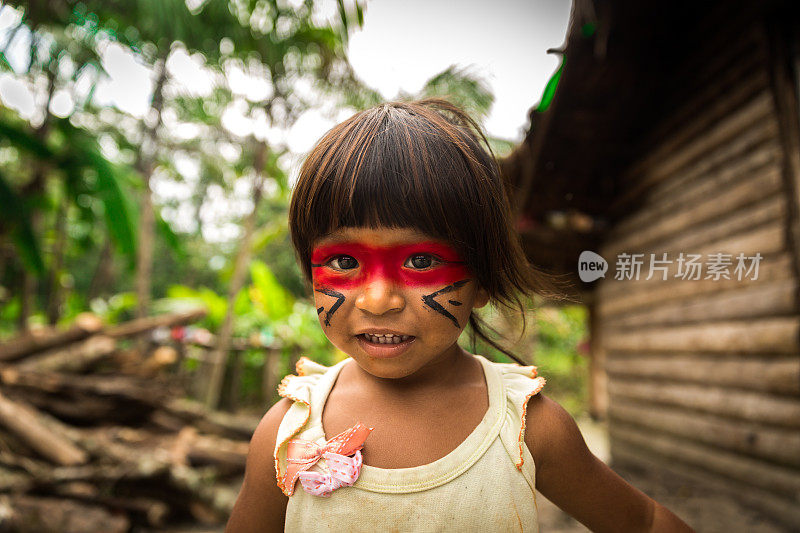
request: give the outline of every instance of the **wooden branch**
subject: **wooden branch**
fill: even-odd
[[[98,505],[113,510],[117,515],[121,510],[126,513],[136,522],[141,522],[153,527],[163,527],[170,512],[170,507],[162,501],[157,499],[139,496],[133,496],[117,497],[100,494],[96,486],[85,482],[71,482],[54,487],[53,494],[75,501],[79,501],[92,505]]]
[[[130,376],[111,375],[107,376],[99,375],[75,375],[24,369],[19,366],[0,368],[0,382],[9,387],[17,387],[40,390],[46,392],[56,394],[75,394],[79,393],[104,398],[117,398],[140,403],[144,406],[159,407],[171,394],[165,385],[152,380]]]
[[[116,342],[113,338],[102,335],[96,335],[81,342],[72,344],[35,355],[26,359],[17,365],[19,369],[32,371],[53,371],[76,372],[86,369],[116,350]]]
[[[118,513],[113,513],[100,506],[92,505],[72,500],[37,496],[19,495],[5,496],[13,513],[3,522],[10,527],[9,531],[78,531],[90,533],[126,533],[130,531],[131,525],[127,517]]]
[[[87,313],[78,315],[70,328],[65,330],[51,328],[31,331],[28,335],[21,336],[0,344],[0,361],[12,361],[43,350],[54,348],[80,340],[102,329],[102,321],[94,315]]]
[[[260,419],[252,416],[238,415],[207,410],[203,404],[192,400],[182,399],[176,399],[166,402],[161,409],[172,415],[187,421],[193,425],[201,432],[229,437],[249,440],[256,428]]]
[[[134,336],[158,327],[171,327],[191,323],[199,320],[207,314],[207,310],[204,308],[150,317],[139,318],[106,329],[102,334],[115,338],[121,338]]]
[[[49,428],[42,414],[32,407],[10,400],[0,393],[0,423],[21,437],[30,447],[49,460],[60,465],[74,465],[86,463],[89,459],[87,454],[62,435],[55,431],[51,423]]]
[[[208,476],[213,474],[213,469],[205,468],[193,468],[182,465],[173,465],[170,471],[170,482],[194,495],[200,505],[192,507],[193,514],[200,520],[207,523],[218,523],[221,517],[229,516],[235,502],[238,491],[229,487],[217,486],[209,482]]]
[[[47,473],[52,469],[52,464],[46,462],[38,458],[33,458],[2,450],[0,453],[0,465],[7,468],[9,471],[22,472],[26,474],[30,479],[46,477]]]
[[[17,469],[0,466],[0,493],[5,493],[9,492],[16,493],[22,493],[26,492],[34,486],[33,479],[30,475]]]
[[[178,434],[173,449],[174,464],[206,465],[210,464],[221,466],[232,467],[233,471],[243,472],[249,447],[248,442],[228,439],[216,436],[200,435],[194,427],[186,427]]]

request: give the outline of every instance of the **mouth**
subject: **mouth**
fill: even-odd
[[[388,333],[384,334],[379,334],[363,333],[357,336],[368,342],[375,344],[399,344],[415,337],[409,335]]]
[[[398,356],[405,352],[415,340],[416,336],[397,334],[377,334],[363,333],[355,336],[362,350],[372,357],[379,358],[389,358]]]

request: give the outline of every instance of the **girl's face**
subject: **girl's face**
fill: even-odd
[[[460,349],[456,342],[467,323],[472,309],[487,304],[488,294],[478,287],[463,260],[451,246],[412,229],[384,228],[342,228],[315,243],[311,259],[315,302],[320,322],[327,337],[335,346],[352,357],[363,369],[375,376],[385,378],[401,378],[411,375],[427,365],[454,354]]]

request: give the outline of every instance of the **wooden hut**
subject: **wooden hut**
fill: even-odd
[[[592,337],[592,411],[608,418],[613,464],[656,468],[718,491],[726,491],[794,527],[800,526],[800,169],[800,25],[800,16],[792,2],[653,2],[576,0],[564,50],[564,60],[552,102],[547,97],[531,115],[531,130],[501,166],[516,190],[519,230],[532,263],[574,279],[575,295],[589,306]],[[606,277],[586,284],[578,279],[578,257],[583,250],[595,251],[609,262]],[[701,275],[687,278],[679,254],[700,256]],[[642,261],[638,280],[628,267],[632,258]],[[749,273],[735,272],[739,253],[747,262]],[[652,259],[658,267],[648,281]]]

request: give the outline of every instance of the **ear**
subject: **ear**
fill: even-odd
[[[487,305],[489,300],[489,296],[488,291],[482,288],[478,288],[474,302],[473,308],[479,308],[483,307]]]

